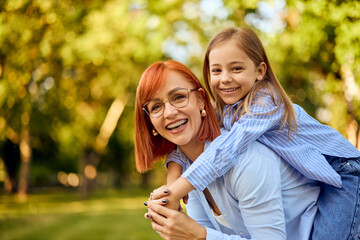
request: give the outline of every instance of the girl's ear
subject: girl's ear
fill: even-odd
[[[266,74],[267,69],[267,65],[263,62],[261,62],[257,70],[257,77],[256,79],[260,81],[264,79],[264,77]]]

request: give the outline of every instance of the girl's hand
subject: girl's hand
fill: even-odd
[[[168,190],[166,185],[164,185],[154,190],[150,195],[149,200],[157,200],[162,199],[170,194],[170,191]],[[171,197],[169,198],[167,198],[167,202],[166,207],[167,207],[174,210],[182,211],[182,208],[179,200],[171,199]],[[187,204],[187,200],[186,198],[186,202]],[[185,197],[184,198],[185,200]]]
[[[167,185],[164,185],[154,190],[150,194],[149,200],[156,200],[164,197],[168,195],[169,194],[169,190],[167,189]]]
[[[170,190],[169,189],[168,190],[166,185],[164,185],[156,189],[152,192],[151,191],[149,200],[154,200],[162,198],[168,196],[170,194]],[[187,193],[183,198],[182,197],[184,203],[186,204],[188,203],[188,199],[189,197]]]
[[[148,217],[145,213],[145,218],[149,219],[151,216],[152,222],[152,228],[159,233],[160,236],[164,239],[206,239],[206,229],[200,225],[194,220],[185,214],[181,212],[166,208],[157,202],[153,201],[149,201],[147,205],[149,210]]]

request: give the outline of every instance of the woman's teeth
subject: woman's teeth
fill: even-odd
[[[188,120],[181,120],[183,121],[179,121],[173,124],[168,125],[166,128],[166,129],[170,130],[174,130],[182,126],[187,123]]]

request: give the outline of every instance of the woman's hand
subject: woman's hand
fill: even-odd
[[[180,239],[206,239],[206,229],[184,213],[167,208],[159,204],[158,200],[153,201],[148,201],[147,205],[149,213],[145,214],[145,218],[149,219],[150,217],[152,220],[152,228],[159,233],[160,236],[164,239],[169,239],[173,240]]]

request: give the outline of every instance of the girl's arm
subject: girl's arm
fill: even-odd
[[[266,95],[261,98],[262,102],[260,103],[253,103],[250,109],[250,113],[246,113],[237,121],[233,125],[229,131],[222,131],[222,134],[216,138],[196,160],[181,176],[185,178],[198,190],[202,190],[206,188],[206,186],[217,178],[225,174],[228,170],[232,168],[237,161],[241,161],[243,159],[237,157],[242,153],[245,152],[250,144],[258,139],[259,137],[275,127],[278,129],[281,125],[281,118],[283,114],[283,107],[278,108],[273,102],[270,96]],[[231,115],[229,119],[224,119],[225,122],[233,120]],[[271,131],[275,134],[276,134],[276,131]]]
[[[223,131],[221,135],[216,138],[182,175],[183,176],[168,186],[170,192],[169,201],[179,201],[179,199],[193,189],[202,190],[206,188],[206,186],[217,178],[225,174],[229,169],[233,167],[236,162],[242,159],[237,157],[242,153],[247,150],[249,144],[255,141],[263,134],[268,131],[276,125],[280,124],[280,120],[284,111],[281,107],[278,111],[274,111],[278,108],[274,104],[270,96],[262,96],[262,103],[253,103],[250,109],[252,114],[245,113],[232,127],[230,131]],[[168,159],[169,160],[178,158],[175,151]],[[161,197],[160,195],[155,195],[155,199]],[[231,115],[229,121],[233,118]]]
[[[183,171],[183,167],[179,164],[175,162],[169,162],[167,165],[168,170],[167,175],[167,185],[169,185],[179,178],[181,175]]]

